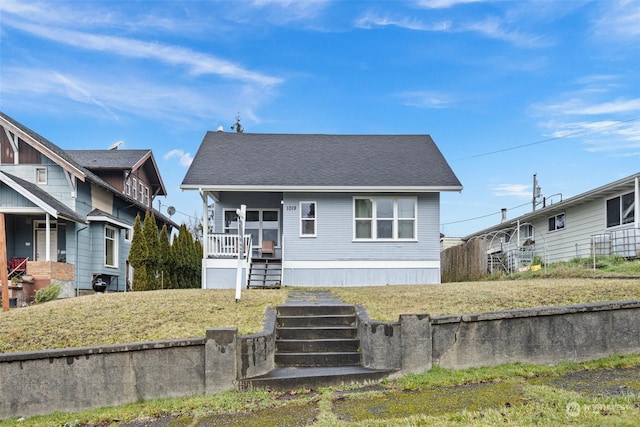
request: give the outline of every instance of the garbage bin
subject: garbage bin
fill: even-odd
[[[9,307],[12,308],[16,308],[17,306],[17,297],[11,297],[13,298],[9,298]]]

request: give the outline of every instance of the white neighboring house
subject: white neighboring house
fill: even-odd
[[[591,257],[595,255],[618,255],[628,259],[640,258],[640,172],[624,178],[509,220],[464,237],[464,241],[475,239],[482,239],[486,242],[489,269],[500,268],[510,271],[531,264],[533,257],[538,257],[546,263]]]
[[[462,191],[462,186],[429,135],[360,135],[266,134],[207,132],[181,185],[181,189],[198,191],[203,201],[204,235],[203,288],[230,288],[234,286],[240,255],[245,284],[250,287],[305,286],[348,286],[440,283],[440,250],[439,245],[440,191]],[[244,244],[240,243],[236,210],[246,205]],[[206,212],[211,199],[215,202],[214,225],[208,224]]]

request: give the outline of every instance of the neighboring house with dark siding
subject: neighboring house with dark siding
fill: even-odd
[[[63,282],[67,296],[91,290],[93,281],[99,278],[108,283],[108,291],[125,291],[132,272],[127,260],[130,247],[135,217],[139,214],[143,217],[148,209],[152,209],[154,197],[167,195],[151,150],[65,150],[0,111],[0,212],[5,215],[8,265],[12,266],[26,259],[26,273],[36,278],[36,288],[56,279]],[[166,224],[172,229],[178,225],[154,209],[158,227]],[[138,189],[135,198],[131,189],[134,178]]]
[[[213,224],[209,224],[207,214],[203,214],[205,255],[203,261],[203,288],[233,288],[240,263],[243,283],[249,286],[346,286],[424,284],[440,283],[440,252],[439,247],[440,191],[462,191],[462,185],[429,135],[348,135],[227,133],[218,131],[206,134],[181,185],[181,189],[198,191],[203,201],[203,213],[214,202]],[[242,205],[246,206],[243,244],[239,244],[238,228],[242,226],[237,214]]]

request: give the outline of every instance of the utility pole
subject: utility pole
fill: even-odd
[[[6,243],[5,218],[3,213],[0,213],[0,279],[2,290],[2,303],[3,311],[9,311],[9,300],[7,260]]]
[[[533,188],[532,207],[532,211],[536,210],[537,201],[538,199],[541,195],[541,189],[538,183],[537,178],[537,174],[533,174]]]

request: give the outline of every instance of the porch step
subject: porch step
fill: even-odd
[[[275,258],[254,258],[251,263],[247,277],[247,288],[281,288],[281,279],[282,263],[281,259]]]
[[[262,389],[269,389],[279,391],[297,390],[304,388],[317,389],[321,387],[346,385],[351,384],[360,384],[377,383],[392,374],[393,370],[381,370],[371,369],[360,366],[343,366],[339,367],[285,367],[277,368],[265,375],[248,379],[240,380],[239,385],[241,390]]]
[[[276,320],[275,362],[277,367],[322,367],[359,366],[361,362],[361,355],[359,351],[360,344],[357,334],[355,306],[345,304],[309,305],[285,305],[278,306]]]
[[[275,354],[276,368],[267,374],[257,377],[239,380],[239,388],[246,390],[252,389],[293,390],[304,388],[316,389],[328,386],[337,386],[355,383],[361,384],[376,383],[392,374],[394,370],[381,370],[371,369],[361,366],[360,343],[357,332],[355,306],[343,303],[326,291],[291,290],[287,302],[277,307]]]

